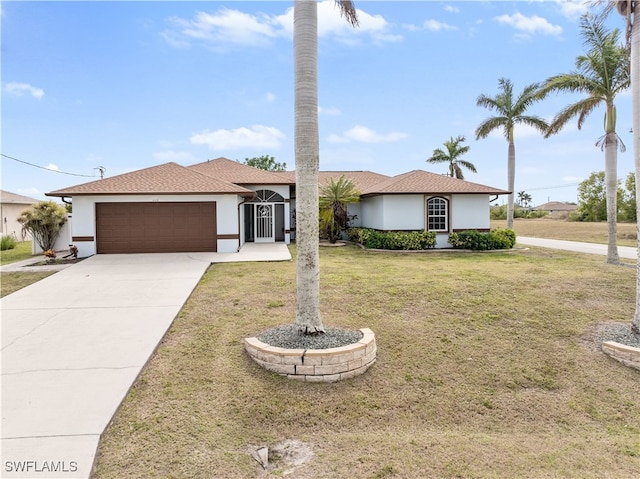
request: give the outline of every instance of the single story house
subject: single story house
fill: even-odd
[[[552,218],[567,218],[569,214],[577,209],[577,205],[570,203],[555,201],[551,201],[538,206],[531,208],[535,211],[547,211]]]
[[[72,242],[78,247],[81,256],[109,253],[168,252],[236,252],[246,242],[283,242],[287,244],[295,237],[295,172],[267,172],[224,157],[185,167],[172,162],[51,192],[46,196],[59,197],[67,203],[71,198],[73,206]],[[361,192],[361,202],[349,205],[349,213],[358,216],[353,225],[388,231],[407,231],[426,230],[438,232],[437,247],[446,247],[449,232],[473,229],[489,231],[490,226],[489,211],[490,201],[509,192],[503,190],[420,170],[391,177],[367,171],[320,172],[320,183],[343,176],[350,178]]]
[[[22,224],[17,221],[23,211],[39,201],[29,197],[2,190],[0,190],[0,215],[2,223],[2,236],[13,236],[17,241],[31,239],[31,235],[27,232],[22,232]]]

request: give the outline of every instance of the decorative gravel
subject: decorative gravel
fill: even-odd
[[[358,342],[363,336],[362,332],[337,328],[331,328],[325,327],[325,334],[305,335],[299,333],[296,324],[287,324],[270,329],[260,334],[257,339],[272,346],[290,349],[326,349],[350,345]]]
[[[594,350],[600,350],[603,342],[612,341],[629,346],[637,348],[640,348],[640,334],[635,334],[631,328],[631,322],[614,322],[597,325],[592,331],[586,335],[586,339],[590,342]]]

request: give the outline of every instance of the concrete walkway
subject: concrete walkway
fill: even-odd
[[[98,255],[82,261],[0,300],[2,315],[2,387],[1,476],[9,478],[89,478],[99,440],[126,394],[188,298],[211,263],[235,261],[278,261],[292,259],[284,244],[251,245],[236,254],[190,253],[127,255]]]
[[[522,245],[542,247],[572,251],[583,253],[602,255],[607,256],[607,244],[602,244],[546,239],[530,237],[525,237],[517,236],[517,244]],[[637,259],[637,248],[633,247],[618,246],[618,253],[620,258],[631,259]]]

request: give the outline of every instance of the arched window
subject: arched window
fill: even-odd
[[[280,203],[284,202],[284,198],[279,194],[273,191],[269,190],[258,190],[254,199],[253,202],[258,203],[266,202],[273,203]]]
[[[449,202],[447,199],[440,197],[432,197],[427,200],[427,230],[439,232],[439,231],[448,232],[449,228],[448,220],[449,216]]]

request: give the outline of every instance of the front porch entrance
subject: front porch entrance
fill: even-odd
[[[281,241],[285,241],[284,204],[284,198],[279,194],[269,190],[258,190],[253,202],[244,204],[244,232],[245,242],[265,243]]]

